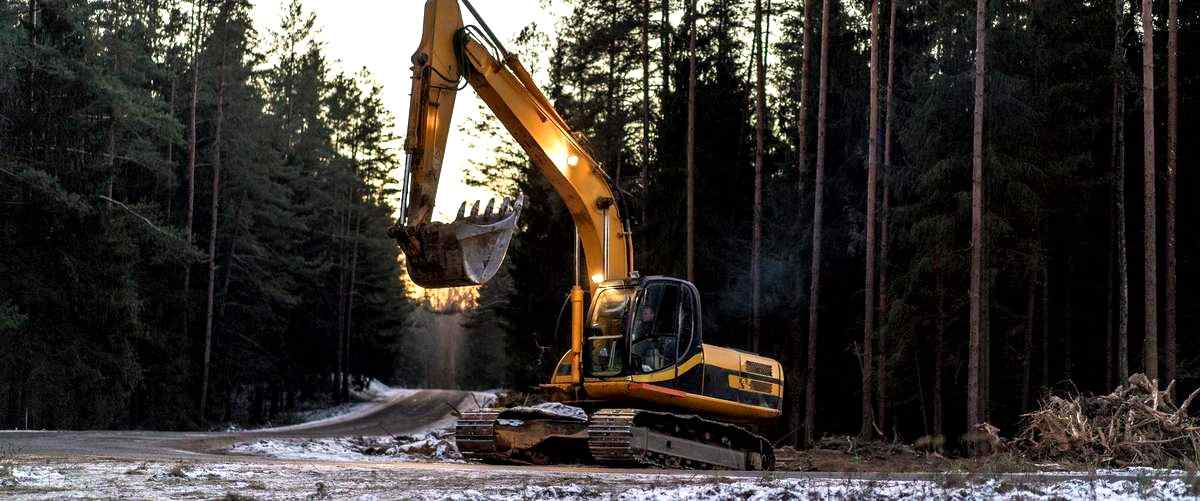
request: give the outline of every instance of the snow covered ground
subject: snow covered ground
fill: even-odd
[[[461,456],[454,445],[451,429],[440,429],[413,436],[397,436],[349,437],[314,439],[306,438],[282,438],[262,439],[234,444],[228,451],[233,454],[242,454],[280,459],[336,461],[422,461],[461,462]]]
[[[420,391],[415,389],[392,388],[376,380],[372,379],[363,391],[352,390],[351,395],[357,401],[331,407],[299,412],[292,415],[292,420],[298,423],[292,425],[262,428],[262,430],[282,431],[304,429],[354,419],[377,409],[383,404],[398,399],[404,398]],[[241,431],[232,429],[226,431]]]
[[[387,499],[522,500],[526,499],[651,501],[680,499],[693,500],[889,499],[1196,499],[1196,479],[1184,473],[1159,470],[1118,470],[1067,478],[1008,475],[981,477],[948,474],[919,480],[886,480],[863,478],[831,478],[811,475],[799,478],[780,478],[770,473],[755,477],[732,477],[713,472],[669,475],[595,471],[549,471],[532,468],[482,468],[477,465],[355,462],[234,461],[228,462],[167,462],[11,460],[0,465],[0,497],[21,499],[98,498],[207,499],[236,495],[256,499],[324,498],[341,499]]]

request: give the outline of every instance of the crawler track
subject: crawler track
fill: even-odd
[[[774,465],[773,448],[767,440],[738,426],[692,416],[632,409],[606,409],[594,413],[588,430],[589,450],[596,461],[606,464],[631,464],[676,469],[770,470]]]
[[[492,409],[491,408],[465,412],[456,422],[455,429],[455,444],[466,459],[487,462],[495,462],[501,459],[497,456],[496,431],[495,427],[498,416],[502,409]]]

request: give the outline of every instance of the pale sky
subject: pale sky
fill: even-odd
[[[365,66],[383,86],[384,103],[396,118],[396,135],[403,135],[408,114],[409,93],[411,89],[410,57],[420,40],[424,0],[303,0],[304,8],[316,14],[319,39],[325,43],[325,54],[339,69],[352,73]],[[462,201],[494,197],[488,190],[468,187],[464,181],[469,155],[486,153],[486,148],[470,148],[472,139],[458,129],[472,117],[479,117],[481,102],[469,87],[457,93],[454,122],[444,159],[434,219],[450,221]],[[474,0],[473,5],[502,42],[509,43],[524,26],[536,21],[549,35],[553,31],[555,15],[563,15],[562,9],[543,9],[540,0]],[[254,8],[255,21],[264,43],[277,28],[286,0],[256,0]],[[464,23],[475,24],[469,12],[463,7]]]

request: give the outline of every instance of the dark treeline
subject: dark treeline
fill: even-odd
[[[113,427],[196,428],[219,422],[261,423],[306,405],[342,399],[361,376],[393,377],[405,363],[399,340],[412,308],[405,298],[395,246],[384,234],[394,208],[387,204],[390,172],[397,163],[391,136],[393,118],[382,106],[379,87],[368,73],[335,73],[314,37],[314,19],[295,2],[287,7],[282,24],[265,37],[253,28],[249,0],[6,0],[0,3],[0,427],[65,428]]]
[[[1194,144],[1200,70],[1195,64],[1200,7],[1178,5],[1178,44],[1168,44],[1168,0],[1153,2],[1153,61],[1144,61],[1140,2],[817,1],[813,0],[623,0],[608,2],[570,1],[574,14],[559,22],[555,41],[528,31],[516,43],[549,79],[542,86],[627,194],[640,272],[687,277],[689,43],[695,29],[695,282],[702,292],[706,342],[760,351],[783,360],[789,376],[788,418],[767,432],[775,437],[854,433],[911,439],[924,435],[961,436],[971,415],[1010,431],[1047,390],[1106,391],[1132,371],[1176,378],[1183,395],[1200,384],[1197,346],[1187,335],[1198,327],[1194,312],[1197,236],[1186,223],[1198,208],[1188,197],[1174,198],[1198,185],[1190,166],[1198,156]],[[538,382],[565,348],[567,330],[553,321],[570,285],[572,227],[562,205],[510,142],[483,170],[485,180],[508,180],[531,196],[519,238],[514,239],[506,275],[481,290],[481,305],[467,326],[474,344],[505,342],[512,357],[504,378],[515,386]],[[980,119],[981,197],[972,197],[975,91],[980,90]],[[1144,177],[1146,98],[1154,108],[1154,172]],[[813,266],[815,190],[822,194],[821,261]],[[761,244],[754,237],[756,155],[761,153]],[[1155,243],[1157,295],[1146,294],[1147,240]],[[757,63],[765,67],[765,113],[755,114]],[[868,248],[872,248],[875,300],[865,303]],[[867,185],[873,162],[876,172],[875,216],[869,218]],[[1177,94],[1169,91],[1168,54],[1177,58]],[[977,315],[972,315],[971,272],[979,273]],[[1143,62],[1152,64],[1152,95],[1143,91]],[[876,84],[871,85],[872,38],[878,41]],[[978,232],[980,266],[972,270],[973,229]],[[812,269],[820,271],[819,301],[813,302]],[[1145,178],[1158,190],[1157,201],[1147,205]],[[806,407],[815,415],[812,429],[801,430]],[[1146,207],[1159,221],[1147,237]],[[986,65],[976,66],[977,47],[986,47]],[[972,227],[972,208],[978,201],[980,226]],[[872,303],[874,323],[865,322],[864,305]],[[1177,126],[1167,115],[1177,95]],[[877,35],[871,37],[871,11],[877,12]],[[482,124],[483,134],[499,134],[495,124]],[[1157,339],[1157,351],[1146,352],[1147,338]],[[803,403],[808,390],[815,390],[814,406]],[[756,120],[764,121],[761,143],[756,137]],[[1147,311],[1158,313],[1147,330]]]

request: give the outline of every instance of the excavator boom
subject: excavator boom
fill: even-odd
[[[404,215],[389,231],[406,253],[410,274],[417,284],[427,288],[482,284],[492,277],[501,264],[523,204],[523,197],[502,202],[498,211],[486,210],[479,214],[477,202],[468,215],[463,206],[456,221],[448,224],[430,221],[456,95],[464,78],[528,155],[533,166],[546,177],[567,206],[578,229],[593,290],[603,280],[628,277],[633,267],[631,237],[619,210],[619,194],[596,161],[585,150],[515,55],[509,54],[476,15],[484,30],[464,25],[457,0],[427,0],[421,44],[413,56],[413,84],[405,149],[407,156],[403,201]]]

